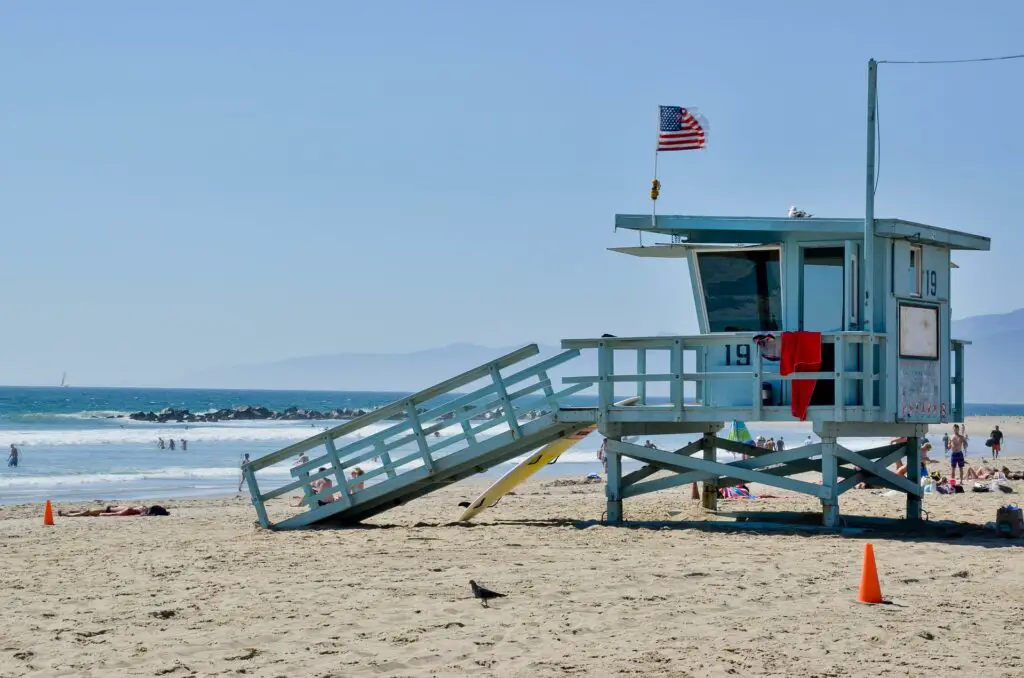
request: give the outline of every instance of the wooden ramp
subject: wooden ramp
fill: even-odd
[[[521,363],[540,354],[538,345],[532,344],[425,390],[242,466],[260,525],[275,529],[301,528],[315,523],[352,524],[492,467],[589,426],[595,420],[566,422],[559,419],[560,403],[566,397],[590,387],[592,383],[578,383],[556,393],[547,372],[579,355],[579,350],[569,350],[526,367]],[[268,518],[267,501],[300,496],[301,511],[274,523]],[[350,476],[356,467],[366,472],[357,479]],[[329,488],[320,487],[323,478],[332,481]]]

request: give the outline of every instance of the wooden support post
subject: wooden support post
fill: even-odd
[[[823,437],[821,441],[822,497],[823,524],[827,527],[838,527],[839,521],[838,464],[836,454],[836,439],[832,437]]]
[[[335,487],[339,490],[341,495],[340,501],[346,508],[352,505],[349,489],[349,485],[343,468],[338,456],[336,447],[333,439],[329,433],[324,433],[324,443],[329,456],[336,480]]]
[[[619,453],[606,448],[607,470],[606,492],[607,504],[607,522],[612,523],[619,523],[623,521],[622,506],[622,486],[621,457]]]
[[[259,490],[255,475],[249,464],[245,464],[243,468],[243,472],[260,525],[265,528],[269,528],[270,524],[263,500]]]
[[[393,479],[396,475],[396,471],[393,467],[391,458],[389,453],[387,452],[383,441],[379,439],[374,441],[374,446],[376,455],[380,460],[381,465],[385,467],[387,476]]]
[[[415,403],[410,399],[406,404],[406,415],[410,422],[411,427],[416,438],[420,453],[428,473],[434,473],[435,467],[433,460],[430,453],[429,443],[424,433],[419,419],[419,415]]]
[[[956,356],[956,363],[953,367],[956,383],[956,389],[953,393],[953,404],[952,421],[956,422],[960,422],[964,421],[964,344],[956,343],[954,345]]]
[[[907,480],[920,487],[921,453],[920,437],[908,437],[906,447],[907,466],[906,473]],[[908,493],[906,499],[907,521],[916,522],[921,520],[922,501],[920,496]]]
[[[644,347],[637,350],[637,375],[641,376],[646,375],[647,371],[646,365],[647,351]],[[647,382],[641,378],[637,383],[637,404],[641,406],[646,405],[646,398]]]
[[[539,383],[543,384],[542,389],[545,395],[545,400],[551,412],[557,412],[560,406],[558,401],[547,371],[543,371],[538,374]]]
[[[464,433],[466,441],[470,445],[476,444],[476,439],[470,421],[467,419],[463,419],[461,422],[461,427]]]
[[[673,380],[669,382],[670,402],[675,412],[675,421],[682,421],[683,415],[684,384],[682,380],[682,375],[684,370],[683,349],[681,340],[675,338],[670,354],[670,372]]]
[[[615,400],[614,393],[614,349],[603,342],[598,342],[598,397],[599,419],[606,417]]]
[[[507,391],[498,367],[492,365],[490,372],[496,391],[502,403],[502,407],[505,418],[509,426],[513,439],[517,440],[522,438],[522,433],[512,401]]]
[[[718,487],[717,478],[703,481],[702,505],[704,509],[713,511],[717,509]],[[712,462],[717,462],[717,452],[715,444],[716,437],[715,434],[705,433],[702,440],[703,459]]]

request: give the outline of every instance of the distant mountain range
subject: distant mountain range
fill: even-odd
[[[489,347],[468,343],[458,343],[409,353],[344,353],[288,359],[269,363],[228,367],[186,376],[169,385],[208,388],[330,390],[411,392],[429,386],[520,348],[522,346]],[[1024,403],[1024,351],[1018,350],[1024,336],[1024,308],[1009,313],[971,317],[953,322],[953,337],[974,342],[966,348],[966,399],[975,403]],[[557,388],[561,386],[560,377],[572,373],[578,375],[596,375],[596,351],[586,351],[566,368],[551,370]],[[541,344],[541,358],[553,356],[562,351],[558,346]],[[650,372],[668,370],[654,357],[647,367]],[[624,362],[616,367],[624,373],[634,366]],[[651,393],[661,395],[661,389],[652,386]]]
[[[517,350],[523,346],[488,347],[470,343],[457,343],[445,346],[407,353],[344,353],[287,359],[269,363],[232,366],[182,376],[165,385],[195,388],[278,389],[313,390],[408,392],[420,390]],[[560,378],[571,374],[580,376],[597,375],[596,351],[585,351],[566,367],[557,367],[548,372],[557,391],[565,387]],[[540,356],[522,362],[523,367],[563,352],[559,346],[539,344]],[[667,355],[650,357],[648,371],[668,371]],[[635,361],[623,356],[623,362],[617,361],[617,368],[624,372],[635,367]],[[668,392],[662,383],[648,389],[653,396]],[[503,371],[507,375],[514,371],[514,367]]]
[[[1024,308],[1007,313],[969,317],[952,323],[952,336],[957,339],[963,339],[974,342],[965,349],[965,393],[967,402],[980,403],[1024,403],[1024,353],[1021,349],[1024,329]]]
[[[419,390],[485,363],[522,347],[488,347],[467,343],[458,343],[446,346],[407,353],[345,353],[295,358],[269,363],[228,367],[203,372],[183,378],[183,385],[201,388],[276,389],[410,392]],[[553,346],[541,346],[543,356],[554,355],[559,349]]]

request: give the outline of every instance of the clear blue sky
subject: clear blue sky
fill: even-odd
[[[169,374],[215,366],[342,351],[398,351],[466,341],[496,346],[613,332],[697,331],[684,265],[671,261],[646,261],[609,253],[606,247],[636,243],[636,234],[612,232],[614,213],[647,212],[657,104],[697,106],[711,124],[708,150],[662,155],[660,213],[782,215],[792,203],[823,216],[862,216],[866,60],[969,57],[1024,52],[1024,5],[1013,2],[758,2],[328,2],[21,2],[0,5],[0,117],[0,383],[54,383],[65,368],[76,383],[151,383]],[[1024,97],[1024,60],[989,65],[880,67],[881,175],[877,212],[992,236],[994,253],[956,256],[954,318],[1024,306],[1012,272],[1020,260],[1024,144],[1019,123]]]

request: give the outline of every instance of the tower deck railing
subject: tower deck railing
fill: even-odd
[[[759,333],[719,333],[689,336],[625,337],[563,340],[562,348],[582,351],[596,350],[598,371],[595,375],[564,377],[566,384],[597,383],[599,420],[610,422],[720,422],[734,419],[756,421],[784,421],[793,419],[789,404],[777,395],[772,404],[766,404],[762,396],[765,382],[787,383],[800,378],[831,382],[834,390],[833,403],[826,406],[810,406],[807,417],[813,420],[870,422],[885,420],[885,389],[878,385],[887,369],[885,362],[886,334],[855,332],[822,332],[822,343],[834,345],[835,367],[829,371],[779,374],[777,361],[771,368],[755,338]],[[707,369],[709,349],[727,347],[744,356],[744,367]],[[714,385],[725,381],[747,383],[749,394],[730,405],[727,398],[710,398]],[[649,386],[658,383],[668,384],[667,396],[651,397]],[[647,367],[659,354],[668,371],[651,372]],[[616,399],[637,395],[637,403],[628,407],[615,406]],[[632,363],[624,354],[635,355],[635,369],[619,371],[618,366]]]

